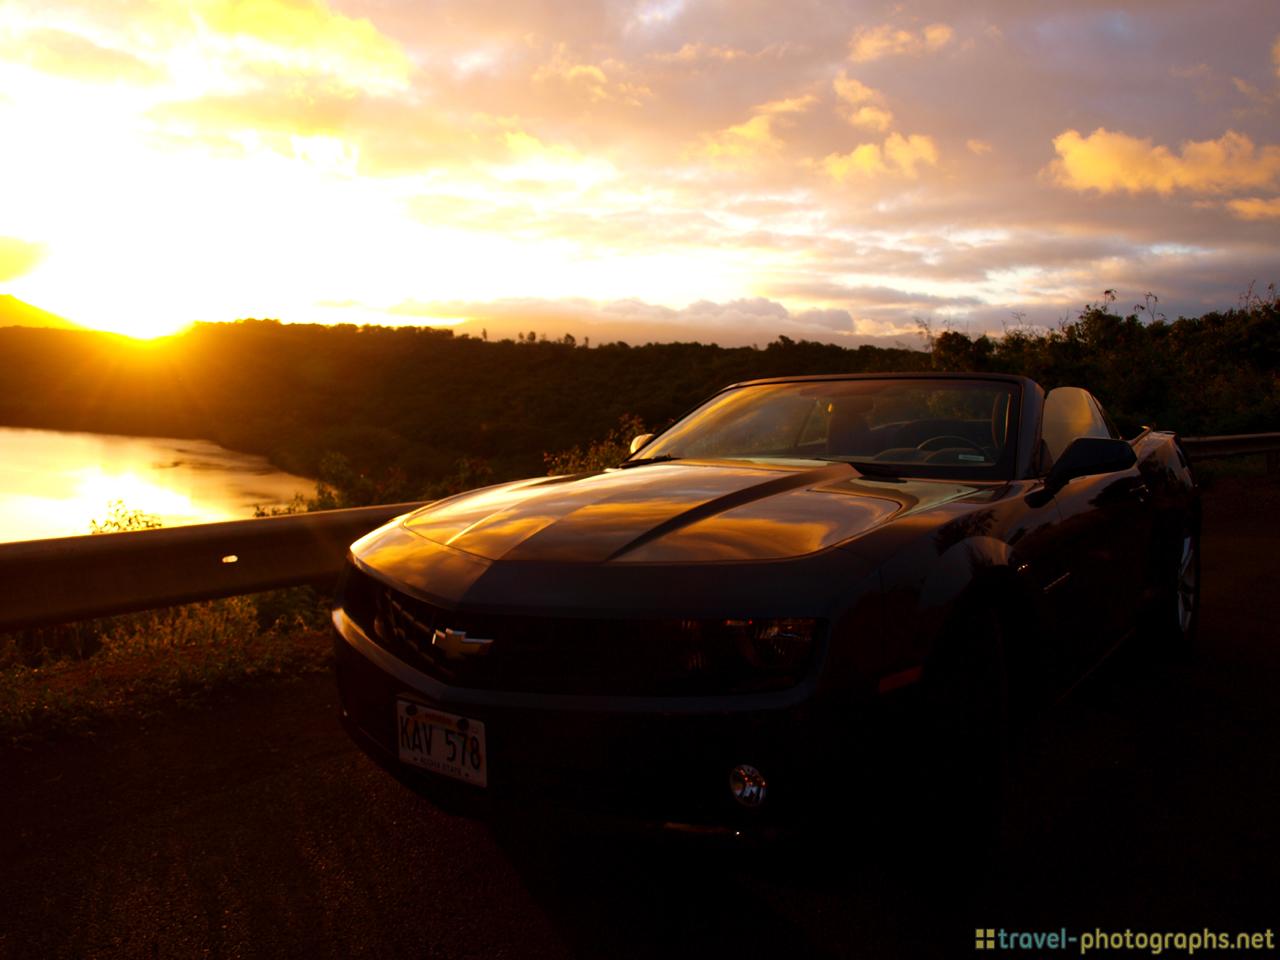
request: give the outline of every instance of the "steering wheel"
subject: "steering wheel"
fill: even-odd
[[[946,443],[943,441],[956,441],[960,444],[985,454],[985,452],[981,446],[968,438],[956,435],[939,435],[928,438],[917,445],[915,450],[929,450],[940,449],[946,446],[954,446],[954,443]]]

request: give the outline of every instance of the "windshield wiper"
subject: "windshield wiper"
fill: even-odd
[[[681,459],[679,456],[671,454],[664,454],[655,456],[628,460],[619,464],[619,468],[624,469],[653,463],[668,462]]]
[[[815,458],[829,462],[842,463],[847,464],[865,476],[894,478],[902,476],[902,471],[899,466],[885,463],[847,460],[843,458]]]

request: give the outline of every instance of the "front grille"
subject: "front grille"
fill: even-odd
[[[794,686],[808,673],[819,626],[811,622],[814,641],[783,656],[772,656],[758,643],[746,645],[739,621],[665,620],[613,620],[561,617],[526,617],[449,611],[404,594],[351,566],[345,576],[340,601],[347,615],[375,642],[401,660],[437,680],[452,686],[503,691],[572,694],[680,696],[758,692]],[[463,631],[468,638],[493,640],[486,648],[451,657],[432,641],[436,631]]]

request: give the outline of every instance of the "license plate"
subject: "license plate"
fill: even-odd
[[[480,721],[446,713],[407,700],[396,700],[397,720],[398,756],[402,762],[481,787],[487,786],[487,752],[484,723]]]

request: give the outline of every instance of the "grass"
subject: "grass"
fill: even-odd
[[[1215,459],[1196,462],[1194,468],[1197,481],[1206,492],[1225,482],[1248,480],[1254,480],[1267,484],[1274,484],[1280,477],[1275,471],[1268,471],[1266,454]]]
[[[0,742],[18,743],[89,730],[107,720],[146,717],[171,704],[199,702],[218,691],[259,678],[298,676],[327,669],[331,655],[322,602],[313,590],[297,589],[205,602],[63,627],[0,636]]]
[[[146,717],[173,703],[199,702],[215,692],[259,678],[296,676],[327,669],[331,654],[328,630],[328,598],[310,587],[296,587],[127,615],[0,634],[0,742],[18,743],[89,730],[107,720]],[[90,523],[93,535],[157,528],[157,518],[113,500],[104,518]],[[280,512],[295,512],[299,504]]]

